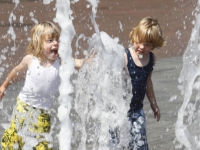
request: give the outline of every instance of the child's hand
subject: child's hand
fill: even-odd
[[[154,118],[158,118],[157,119],[158,122],[160,119],[160,111],[158,105],[156,103],[152,103],[150,104],[152,111],[153,109],[154,114]]]

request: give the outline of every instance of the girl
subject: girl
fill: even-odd
[[[146,94],[150,102],[150,105],[154,113],[154,116],[159,122],[160,118],[160,113],[159,108],[156,102],[156,99],[154,93],[151,77],[156,58],[152,52],[154,48],[159,48],[165,45],[167,43],[162,36],[162,31],[160,25],[157,20],[149,17],[146,17],[139,22],[131,31],[129,36],[131,40],[132,47],[126,49],[124,54],[125,64],[130,76],[132,85],[132,97],[130,105],[130,109],[128,112],[128,116],[131,123],[131,129],[130,133],[132,138],[129,144],[129,149],[131,150],[135,149],[140,150],[148,150],[148,145],[146,135],[146,130],[145,115],[143,109],[143,101]]]
[[[8,87],[10,83],[16,79],[26,71],[25,83],[17,98],[17,102],[16,106],[13,111],[11,119],[11,123],[9,128],[5,130],[2,139],[2,150],[14,150],[12,149],[19,150],[23,149],[27,150],[31,149],[40,150],[51,150],[52,146],[50,134],[49,135],[51,125],[50,124],[50,111],[49,111],[53,104],[54,96],[58,90],[58,87],[60,83],[59,72],[60,60],[58,56],[59,41],[60,31],[53,23],[45,21],[47,22],[42,22],[34,26],[31,31],[31,40],[27,49],[27,55],[23,59],[20,64],[15,67],[10,73],[0,88],[0,100],[4,95],[4,93]],[[75,59],[75,67],[80,68],[83,63],[83,59]]]

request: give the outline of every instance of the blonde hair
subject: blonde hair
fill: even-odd
[[[166,42],[162,35],[162,31],[157,19],[154,19],[150,17],[145,17],[147,18],[143,18],[140,22],[139,21],[136,25],[132,30],[129,35],[131,41],[129,41],[133,44],[134,43],[141,43],[145,42],[148,43],[153,44],[153,48],[152,51],[155,48],[159,48],[165,46],[166,44]]]
[[[60,36],[60,31],[58,27],[54,24],[52,22],[46,21],[44,22],[42,22],[34,26],[31,31],[31,41],[30,41],[28,46],[26,50],[27,54],[33,54],[31,55],[35,56],[40,59],[43,59],[43,52],[42,54],[43,47],[43,43],[46,38],[47,37],[52,38],[56,38],[58,40]]]

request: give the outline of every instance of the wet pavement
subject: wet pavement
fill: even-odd
[[[128,35],[133,26],[144,17],[149,16],[157,18],[160,22],[167,41],[167,46],[163,48],[154,51],[157,57],[157,61],[155,69],[153,73],[153,80],[155,93],[161,112],[161,119],[159,123],[154,119],[147,100],[145,102],[145,110],[147,117],[147,132],[150,149],[155,150],[165,150],[174,149],[179,146],[175,138],[175,134],[174,130],[177,117],[177,113],[182,103],[182,97],[177,87],[178,85],[178,79],[182,65],[182,56],[189,40],[192,28],[193,27],[192,22],[195,19],[191,12],[195,12],[196,0],[191,1],[185,0],[153,0],[149,1],[143,0],[101,0],[98,7],[98,11],[96,20],[99,26],[100,31],[106,31],[110,36],[119,38],[119,43],[128,48],[129,42]],[[5,68],[4,74],[1,77],[0,84],[2,83],[10,69],[19,62],[25,53],[25,49],[28,43],[28,39],[31,27],[37,22],[46,20],[53,21],[56,12],[55,5],[55,0],[48,5],[44,5],[42,0],[21,0],[16,8],[12,0],[0,0],[0,16],[1,20],[0,25],[0,32],[1,36],[0,45],[1,52],[0,53],[2,62],[0,66]],[[82,57],[82,53],[84,49],[87,49],[87,43],[83,41],[79,42],[81,49],[74,46],[77,38],[82,33],[89,38],[94,32],[90,19],[91,9],[86,7],[88,3],[86,0],[79,0],[81,1],[71,5],[73,12],[74,19],[73,21],[76,32],[72,45],[74,51],[73,56],[76,50],[81,53],[76,57]],[[14,86],[7,91],[7,93],[5,97],[6,101],[4,105],[8,108],[8,112],[1,113],[1,118],[0,123],[4,123],[8,120],[2,115],[11,113],[11,108],[19,89]],[[12,37],[8,32],[10,27],[13,27],[16,37]],[[1,137],[4,128],[0,127],[0,135]],[[15,52],[11,51],[12,47],[17,49]],[[2,59],[2,55],[6,55],[6,60]],[[54,149],[57,149],[57,141],[55,143]],[[12,17],[8,16],[13,12]],[[9,22],[9,18],[13,19]],[[13,42],[12,38],[15,39]]]

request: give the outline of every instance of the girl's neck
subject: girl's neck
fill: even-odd
[[[45,58],[39,59],[40,61],[40,65],[45,68],[51,67],[55,61],[56,60],[52,60]]]
[[[148,53],[142,56],[144,57],[140,58],[139,59],[139,54],[137,53],[136,52],[132,46],[131,48],[131,54],[134,61],[137,66],[142,67],[146,66],[148,64],[149,60],[149,53]]]
[[[131,51],[133,52],[134,56],[140,60],[145,60],[149,58],[149,53],[145,54],[139,54],[135,51],[134,47],[131,47]]]

